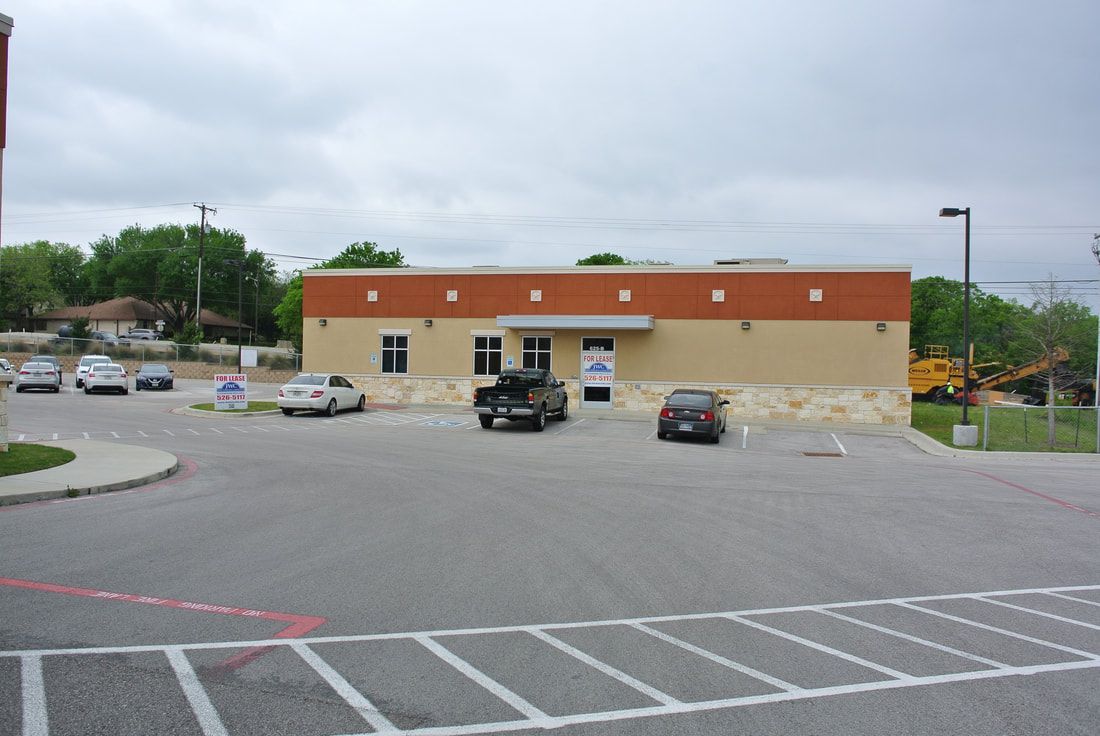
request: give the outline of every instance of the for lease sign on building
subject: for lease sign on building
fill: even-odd
[[[606,385],[610,386],[613,382],[614,372],[614,353],[584,352],[582,356],[583,380],[586,385]]]
[[[214,376],[215,400],[215,410],[248,409],[247,397],[247,374],[219,374]]]

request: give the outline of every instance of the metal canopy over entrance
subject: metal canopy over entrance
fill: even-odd
[[[597,331],[612,330],[652,330],[654,326],[654,317],[650,315],[534,315],[497,315],[496,320],[497,327],[520,329],[581,329]]]

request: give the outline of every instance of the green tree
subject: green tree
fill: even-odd
[[[606,252],[591,255],[576,262],[576,265],[581,266],[610,265],[628,265],[629,263],[625,258],[617,254]]]
[[[926,345],[947,345],[952,356],[963,356],[962,334],[964,291],[964,283],[937,276],[912,281],[911,291],[910,347],[922,352]],[[972,286],[970,314],[971,339],[975,347],[975,357],[978,362],[996,362],[1016,364],[1034,359],[1034,354],[1022,360],[1015,342],[1015,329],[1027,308],[1011,300],[1007,301],[996,295],[984,293],[980,288]]]
[[[385,251],[380,249],[376,243],[365,241],[351,244],[334,257],[312,267],[318,269],[363,268],[389,268],[406,266],[403,256],[399,250]],[[297,350],[301,351],[302,341],[302,277],[298,274],[289,280],[282,300],[274,309],[274,316],[282,337],[292,342]]]
[[[67,291],[80,291],[80,272],[84,257],[79,248],[61,243],[57,244],[42,240],[25,244],[0,248],[0,320],[24,328],[32,328],[34,315],[64,305]]]
[[[134,296],[154,304],[166,315],[169,332],[182,332],[186,323],[195,321],[199,244],[199,225],[166,224],[147,228],[137,225],[127,227],[114,237],[104,235],[91,245],[92,253],[86,270],[90,292],[96,301],[125,296]],[[238,266],[226,264],[229,259],[244,260],[244,283],[254,283],[258,277],[262,286],[275,280],[275,265],[259,251],[247,251],[245,237],[234,230],[210,228],[203,239],[202,307],[227,316],[244,317],[253,302],[245,302],[241,315],[237,315],[238,293]]]
[[[89,318],[81,316],[72,319],[70,326],[70,337],[77,339],[87,339],[90,333],[89,326]]]

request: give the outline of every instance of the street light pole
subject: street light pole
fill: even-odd
[[[965,426],[969,425],[968,416],[968,409],[970,401],[970,345],[969,322],[970,292],[970,207],[964,208],[941,208],[939,215],[943,217],[956,217],[961,214],[965,216],[964,275],[963,350],[963,407],[961,424]]]

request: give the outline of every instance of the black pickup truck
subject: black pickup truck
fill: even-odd
[[[557,380],[550,371],[543,369],[506,369],[500,373],[495,385],[475,389],[473,393],[474,411],[478,414],[482,428],[490,429],[497,417],[512,421],[529,420],[534,431],[543,431],[548,415],[553,415],[556,420],[565,421],[568,416],[568,398],[563,382]]]

